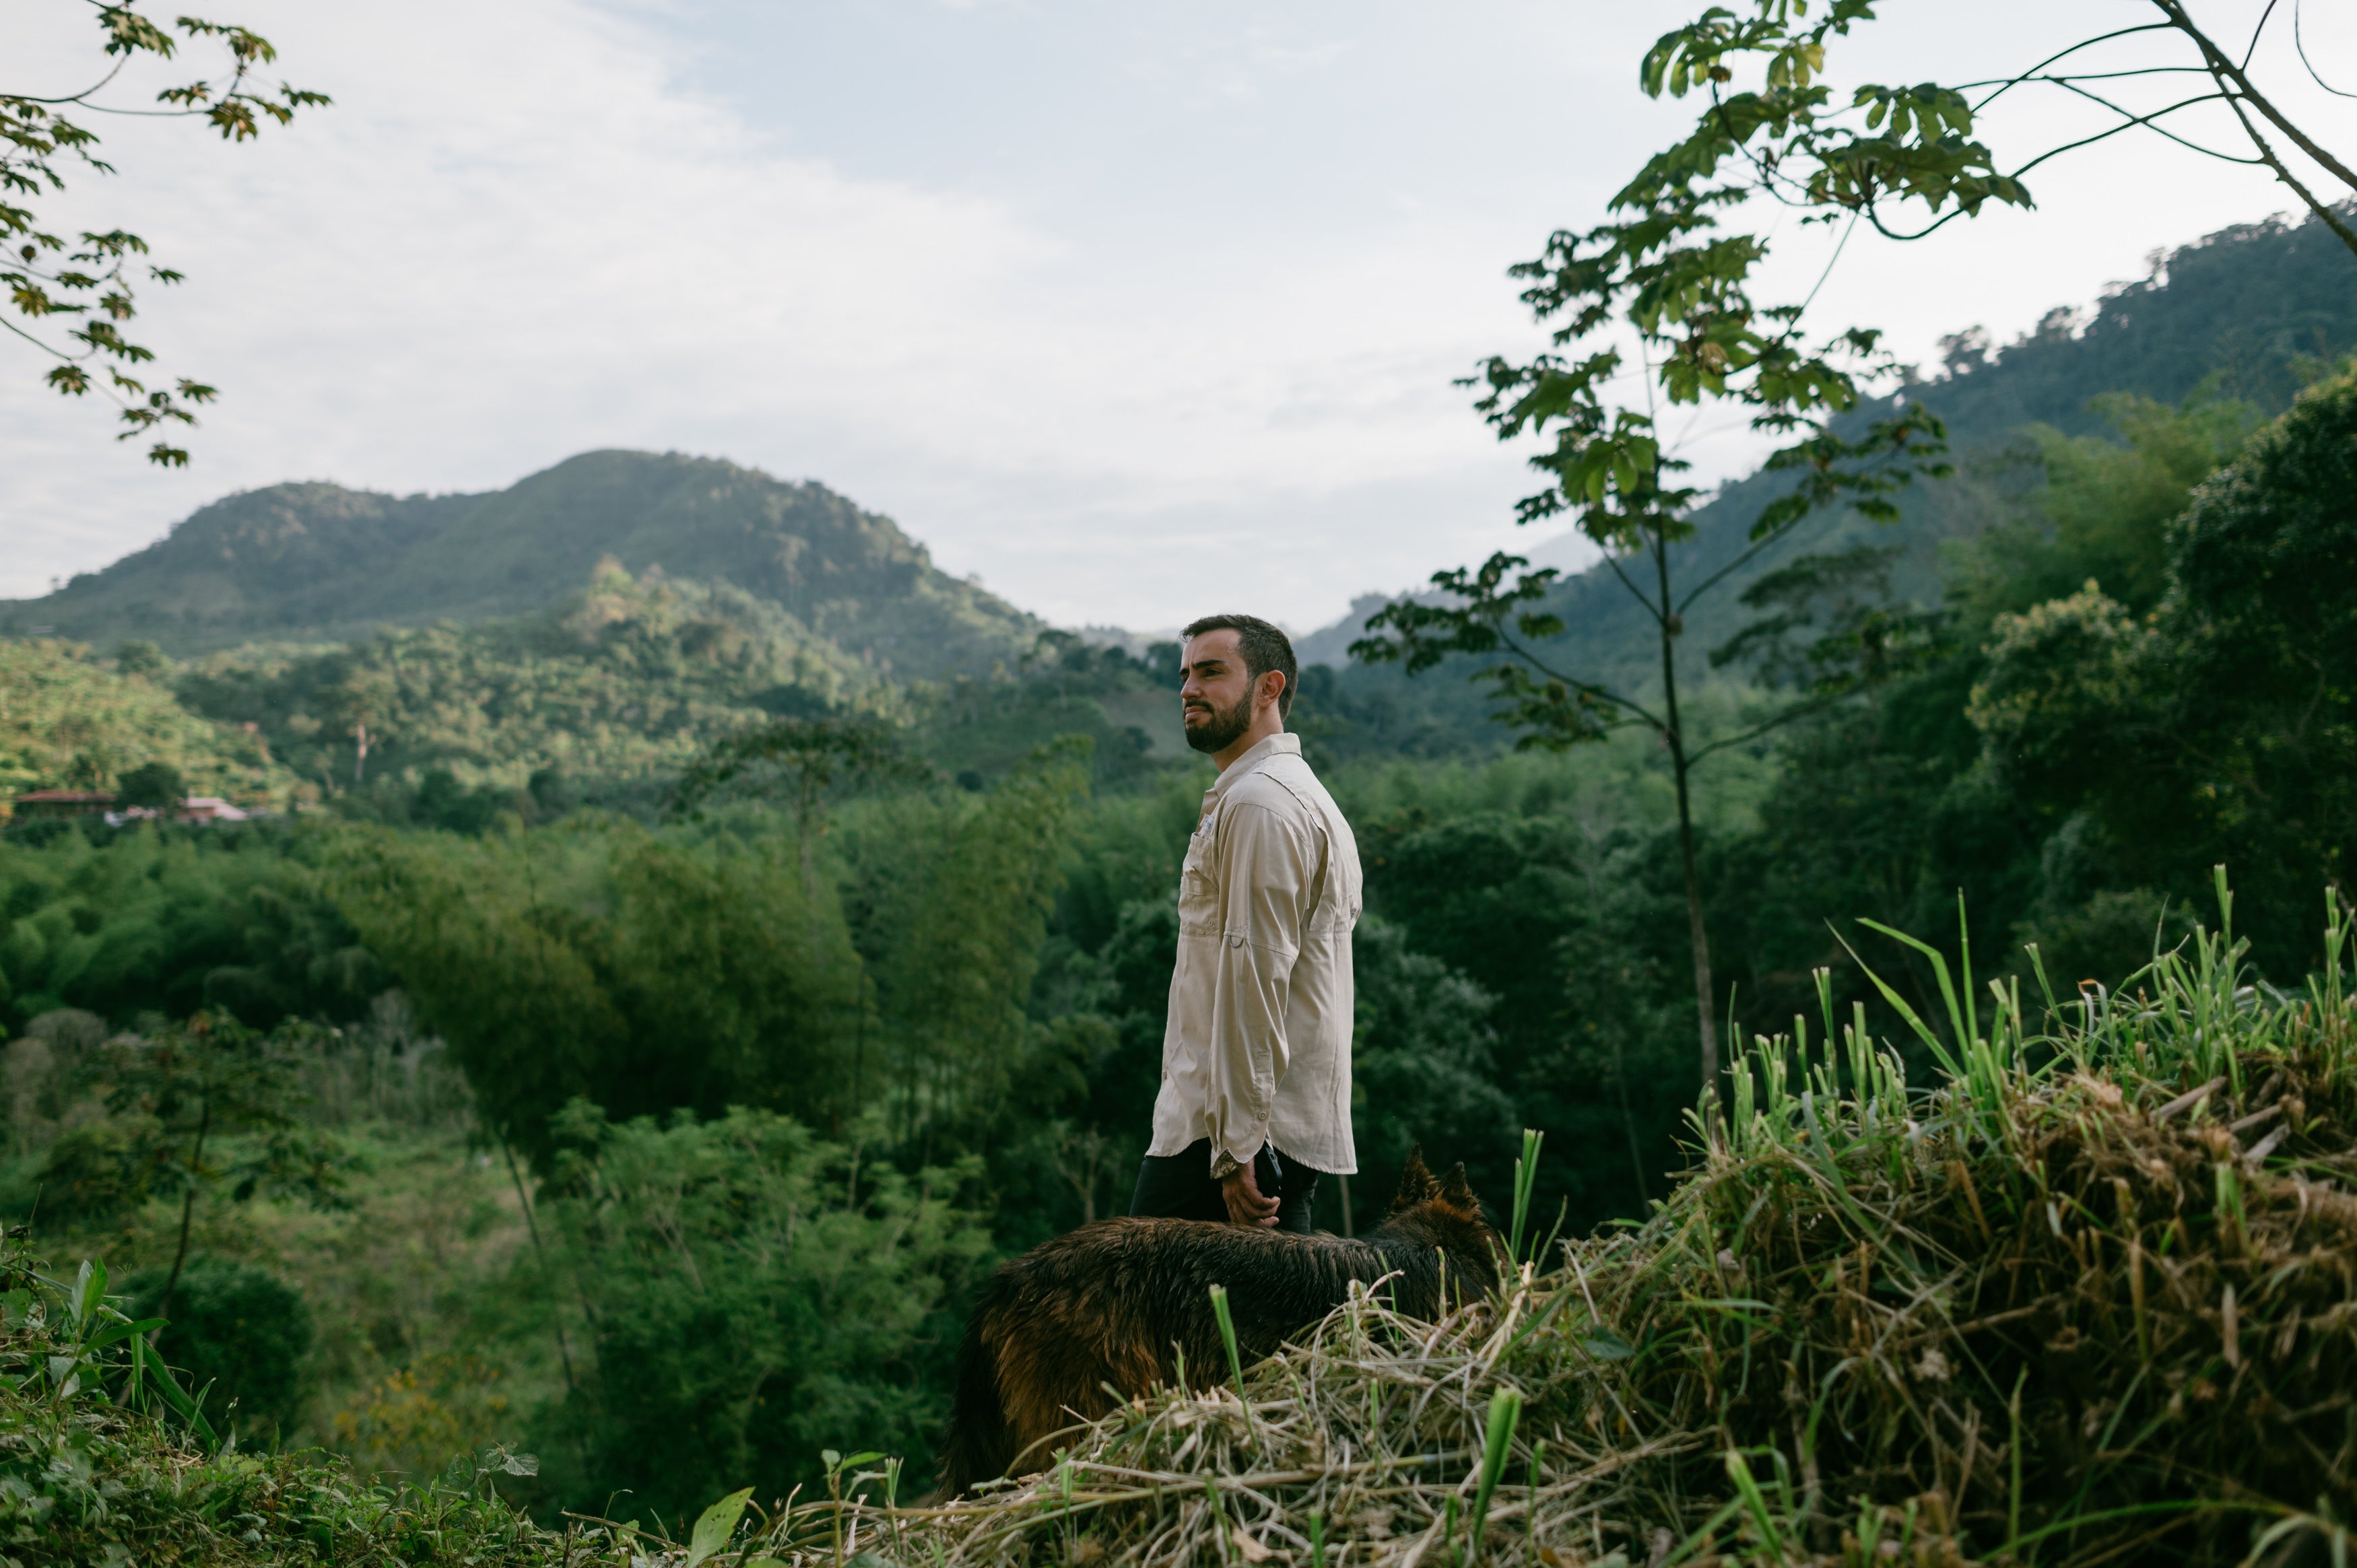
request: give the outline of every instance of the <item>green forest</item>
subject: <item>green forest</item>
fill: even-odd
[[[822,607],[630,563],[621,540],[543,608],[432,619],[336,642],[330,620],[225,646],[0,640],[0,769],[13,787],[108,788],[148,764],[272,812],[242,823],[18,820],[0,842],[0,1022],[7,1036],[0,1201],[50,1258],[100,1258],[249,1449],[327,1448],[377,1479],[417,1479],[494,1449],[537,1456],[504,1492],[546,1519],[609,1506],[674,1520],[744,1483],[780,1493],[857,1447],[930,1466],[963,1305],[994,1262],[1125,1205],[1157,1087],[1178,860],[1211,770],[1175,743],[1175,650],[1097,647],[967,596],[878,575]],[[1987,972],[2100,998],[2191,932],[2223,863],[2257,976],[2293,988],[2314,963],[2318,902],[2356,834],[2357,381],[2330,359],[2357,338],[2343,254],[2339,316],[2274,335],[2212,315],[2211,329],[2267,350],[2205,375],[2114,385],[2114,330],[2027,339],[1924,385],[1927,395],[2053,405],[2069,420],[1996,428],[1885,531],[1851,516],[1750,570],[1690,720],[1696,734],[1739,736],[1796,682],[1790,630],[1828,628],[1864,593],[1911,639],[1903,668],[1717,756],[1697,777],[1701,877],[1728,1039],[1866,1006],[1879,1034],[1940,1011],[1936,968],[1874,930],[1953,931],[1961,896]],[[1669,780],[1659,748],[1631,730],[1558,752],[1515,750],[1461,657],[1424,675],[1351,662],[1309,667],[1292,725],[1358,831],[1370,905],[1356,939],[1358,1175],[1318,1200],[1320,1226],[1345,1233],[1377,1219],[1411,1147],[1461,1161],[1493,1202],[1512,1193],[1523,1128],[1545,1133],[1533,1210],[1570,1237],[1641,1222],[1670,1196],[1699,1088]],[[2288,269],[2314,226],[2216,236],[2128,299],[2147,332],[2176,290]],[[955,614],[971,646],[918,675],[824,630]],[[1870,568],[1794,575],[1796,558]]]

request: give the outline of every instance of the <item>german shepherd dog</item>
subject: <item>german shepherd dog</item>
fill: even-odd
[[[1388,1287],[1396,1310],[1427,1319],[1440,1315],[1444,1284],[1452,1297],[1493,1287],[1496,1243],[1459,1164],[1446,1180],[1436,1179],[1413,1152],[1385,1223],[1357,1240],[1185,1219],[1119,1218],[1087,1224],[1000,1266],[982,1290],[960,1348],[951,1422],[936,1497],[949,1499],[1028,1459],[1053,1433],[1115,1408],[1106,1384],[1125,1398],[1179,1380],[1199,1391],[1229,1376],[1208,1290],[1224,1284],[1241,1353],[1249,1365],[1347,1300],[1351,1283],[1397,1275]]]

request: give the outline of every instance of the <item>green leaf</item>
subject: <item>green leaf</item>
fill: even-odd
[[[1582,1340],[1582,1347],[1587,1354],[1598,1360],[1614,1361],[1629,1359],[1635,1354],[1634,1348],[1620,1337],[1608,1329],[1598,1329]]]
[[[721,1498],[705,1510],[694,1526],[684,1568],[695,1568],[726,1546],[755,1488],[748,1487]]]
[[[85,1346],[85,1351],[96,1351],[129,1337],[152,1332],[165,1326],[167,1320],[160,1318],[150,1318],[135,1323],[121,1324],[91,1338]]]
[[[103,1300],[108,1275],[103,1264],[91,1260],[84,1260],[80,1268],[75,1290],[70,1301],[71,1314],[78,1326],[92,1322],[98,1305]]]
[[[180,1415],[203,1440],[209,1448],[219,1448],[220,1439],[196,1402],[181,1389],[173,1374],[156,1357],[144,1337],[135,1337],[131,1341],[136,1366],[152,1377],[153,1385],[168,1407]]]

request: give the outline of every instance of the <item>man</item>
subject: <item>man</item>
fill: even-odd
[[[1351,936],[1363,902],[1361,869],[1351,830],[1284,727],[1298,674],[1293,648],[1279,628],[1251,616],[1209,616],[1184,628],[1181,698],[1186,738],[1221,769],[1187,851],[1180,887],[1180,928],[1151,1143],[1138,1178],[1131,1213],[1308,1231],[1318,1176],[1356,1171],[1350,1108],[1353,986]]]

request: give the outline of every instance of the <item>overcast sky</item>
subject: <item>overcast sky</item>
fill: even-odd
[[[1531,478],[1449,384],[1482,356],[1538,341],[1503,272],[1557,228],[1598,222],[1605,199],[1690,113],[1636,91],[1642,48],[1701,0],[1279,4],[894,0],[404,0],[400,5],[239,0],[233,16],[273,38],[289,81],[333,93],[337,106],[237,148],[174,121],[95,119],[120,173],[44,211],[56,223],[138,230],[189,282],[150,297],[138,331],[170,369],[221,386],[184,472],[156,472],[112,439],[103,407],[47,394],[31,352],[0,343],[0,595],[29,594],[141,546],[223,492],[301,478],[402,492],[490,489],[595,446],[688,450],[823,483],[899,521],[944,565],[1058,621],[1166,628],[1213,605],[1257,608],[1303,630],[1335,618],[1356,593],[1394,589],[1517,540],[1510,506]],[[1853,240],[1817,301],[1826,325],[1880,324],[1906,358],[1933,361],[1938,336],[1979,322],[2003,338],[2144,271],[2147,253],[2290,205],[2266,177],[2131,135],[2040,170],[2036,214],[1996,213],[1915,247]],[[1835,82],[1994,73],[2155,13],[2140,0],[1891,0],[1833,68]],[[84,0],[9,0],[5,91],[51,93],[81,86],[97,53]],[[2344,156],[2357,145],[2357,105],[2300,81],[2283,0],[2257,67]],[[2357,5],[2307,0],[2308,54],[2336,86],[2357,91]],[[1988,129],[2017,158],[2093,121],[2026,94]],[[1825,264],[1824,240],[1784,229],[1773,294],[1803,295]],[[1706,416],[1688,444],[1706,477],[1742,470],[1759,448]],[[2246,36],[2265,0],[2198,4],[2221,32]],[[175,72],[150,70],[109,100],[137,105]]]

